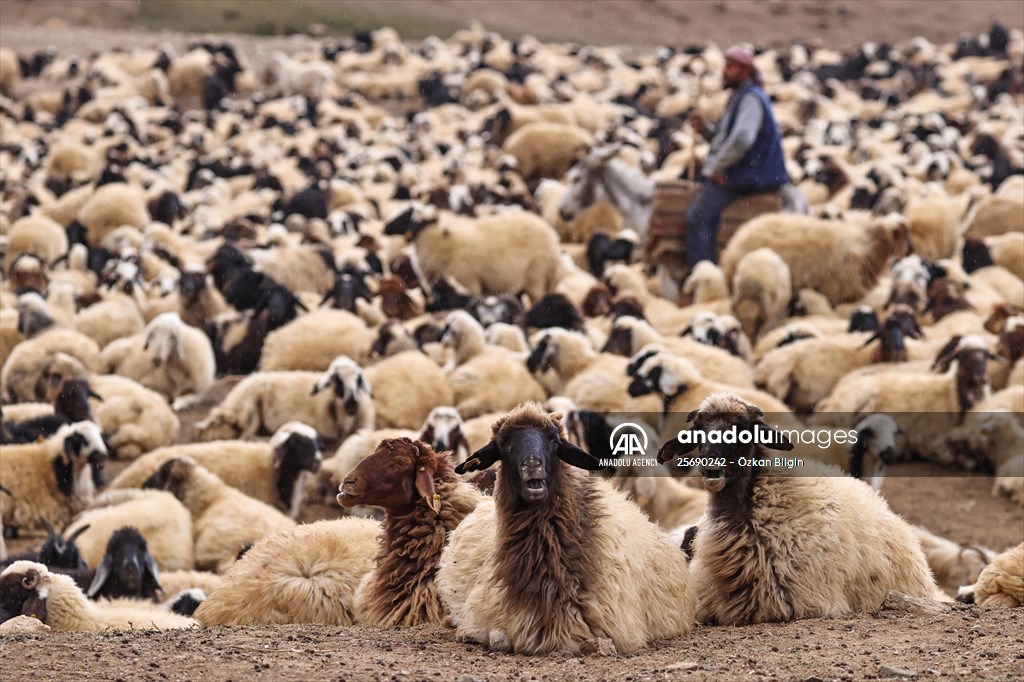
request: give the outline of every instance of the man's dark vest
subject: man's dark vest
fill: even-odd
[[[761,125],[754,142],[743,158],[725,171],[726,187],[743,192],[756,192],[772,190],[789,183],[781,142],[781,137],[772,110],[769,99],[761,88],[749,82],[737,94],[727,122],[727,135],[731,132],[741,100],[748,96],[755,96],[762,105],[763,115]]]

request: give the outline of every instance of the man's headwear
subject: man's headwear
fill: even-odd
[[[749,67],[751,71],[751,78],[754,83],[760,86],[763,85],[761,74],[754,60],[754,56],[752,52],[739,46],[735,46],[728,49],[724,54],[726,60],[742,64]]]

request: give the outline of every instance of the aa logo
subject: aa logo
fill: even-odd
[[[612,457],[641,457],[645,455],[648,447],[648,437],[646,431],[635,423],[625,422],[613,428],[609,441]]]

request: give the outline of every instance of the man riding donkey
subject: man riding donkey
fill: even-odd
[[[739,47],[732,47],[724,53],[723,86],[734,90],[728,102],[723,116],[716,128],[710,130],[698,113],[691,114],[690,121],[695,130],[710,141],[710,151],[703,165],[701,176],[703,184],[686,211],[686,256],[689,270],[700,260],[716,261],[716,242],[722,213],[729,204],[746,195],[767,192],[790,186],[781,143],[781,136],[772,112],[770,101],[762,88],[763,83],[752,52]]]

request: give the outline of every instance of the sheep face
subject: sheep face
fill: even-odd
[[[311,391],[311,395],[315,395],[332,385],[336,400],[342,403],[347,416],[354,416],[358,413],[360,401],[360,394],[365,394],[369,399],[373,397],[372,389],[366,379],[358,365],[348,357],[343,356],[335,359],[328,370],[316,383]]]
[[[698,408],[689,414],[687,420],[694,423],[689,443],[682,443],[679,439],[667,441],[659,451],[659,460],[663,462],[672,457],[687,453],[698,447],[701,458],[721,459],[729,463],[722,467],[708,466],[700,468],[705,488],[709,493],[721,493],[728,489],[732,494],[740,493],[750,481],[756,467],[742,467],[735,463],[741,458],[755,459],[762,448],[788,451],[793,447],[786,437],[763,422],[763,410],[734,394],[728,393],[716,393],[705,399]],[[712,443],[710,437],[698,445],[700,438],[697,431],[706,435],[716,431],[750,432],[751,436],[744,444],[741,438],[729,443]]]
[[[557,347],[548,334],[543,334],[539,338],[535,347],[531,352],[527,359],[527,367],[530,372],[535,374],[539,373],[542,374],[547,372],[554,366],[557,356],[558,351]]]
[[[287,423],[271,439],[270,444],[274,447],[280,469],[296,472],[305,471],[316,473],[319,469],[323,459],[321,445],[317,434],[314,429],[304,424],[298,423]]]
[[[153,365],[159,367],[166,363],[171,357],[172,353],[177,353],[179,360],[184,361],[185,357],[185,350],[181,338],[183,323],[177,313],[172,312],[161,314],[151,322],[145,334],[143,349],[149,351]]]
[[[392,513],[400,513],[410,509],[421,498],[435,513],[440,510],[440,502],[435,492],[434,479],[441,457],[447,457],[446,453],[438,455],[427,444],[406,438],[384,439],[374,451],[346,475],[340,487],[337,499],[342,506],[348,508],[358,505],[369,505],[380,506]]]
[[[114,532],[109,539],[105,553],[87,593],[90,598],[101,596],[112,598],[127,596],[155,600],[157,591],[162,589],[159,580],[159,573],[155,560],[149,552],[145,538],[135,528],[125,527]]]
[[[499,475],[502,487],[514,492],[517,498],[527,505],[538,505],[557,497],[558,491],[550,488],[558,479],[554,474],[559,460],[570,465],[589,470],[603,469],[598,459],[569,442],[559,417],[547,413],[538,403],[525,403],[509,413],[492,426],[492,441],[455,468],[458,474],[487,469],[500,459],[502,466]]]
[[[448,451],[456,453],[461,446],[468,452],[470,447],[462,430],[463,422],[456,409],[448,407],[436,407],[431,411],[426,420],[419,435],[419,439],[430,444],[437,452]]]
[[[232,418],[226,414],[213,414],[207,419],[195,424],[203,441],[230,440],[237,438],[242,431],[242,427]]]
[[[142,488],[162,490],[169,492],[180,500],[184,497],[188,484],[197,465],[190,457],[176,457],[168,460],[142,484]]]
[[[601,352],[627,356],[633,352],[633,330],[628,318],[623,317],[616,320],[613,325],[607,340]]]
[[[32,616],[45,623],[46,619],[45,588],[49,582],[49,573],[44,565],[28,561],[15,561],[0,574],[0,612],[10,615],[21,614]],[[40,598],[41,590],[45,594]]]
[[[989,385],[987,373],[987,359],[1005,363],[1004,358],[988,350],[983,339],[974,335],[963,337],[956,335],[938,353],[932,366],[933,370],[944,373],[949,370],[953,362],[957,361],[956,374],[956,384],[959,403],[962,410],[967,410],[988,396],[989,392]]]

